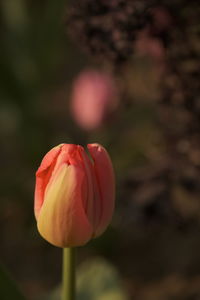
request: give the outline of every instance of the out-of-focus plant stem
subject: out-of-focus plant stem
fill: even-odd
[[[75,250],[74,248],[64,248],[63,251],[63,269],[62,288],[62,293],[61,300],[75,300],[75,252],[74,254]]]

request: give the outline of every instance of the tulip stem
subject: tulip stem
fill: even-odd
[[[74,248],[64,248],[63,251],[63,269],[62,296],[61,300],[75,300],[75,259]]]

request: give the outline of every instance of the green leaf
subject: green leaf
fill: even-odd
[[[77,273],[77,292],[76,299],[79,300],[127,300],[129,299],[122,285],[120,277],[115,267],[109,263],[105,259],[99,258],[95,258],[89,260],[85,262],[78,268]],[[41,297],[36,300],[60,300],[60,286],[51,293],[45,296]]]
[[[128,298],[124,290],[118,273],[114,266],[109,263],[105,260],[101,258],[96,258],[86,262],[80,267],[77,280],[78,300],[127,300]]]
[[[21,293],[18,288],[16,284],[2,266],[0,264],[0,299],[3,300],[25,300],[25,298]]]

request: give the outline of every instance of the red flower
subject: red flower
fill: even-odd
[[[61,144],[48,152],[45,156],[36,174],[35,201],[35,214],[39,232],[45,239],[54,245],[61,247],[68,247],[84,245],[92,238],[102,234],[111,221],[114,207],[114,175],[111,161],[107,152],[101,145],[95,144],[89,144],[88,149],[92,158],[90,159],[82,146],[70,144]]]

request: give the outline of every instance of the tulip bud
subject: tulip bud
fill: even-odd
[[[103,233],[110,222],[112,217],[114,206],[114,176],[112,164],[107,152],[100,144],[89,144],[88,148],[91,158],[86,153],[83,147],[79,145],[69,144],[61,144],[55,147],[45,155],[39,168],[36,173],[36,180],[34,210],[39,232],[47,241],[56,246],[65,247],[81,246],[88,242],[91,238],[96,237]]]
[[[106,118],[116,107],[118,103],[118,99],[117,90],[112,78],[107,74],[100,72],[92,70],[83,71],[74,82],[72,91],[71,100],[71,106],[72,114],[78,125],[84,129],[88,130],[92,130],[97,128],[102,125]]]

